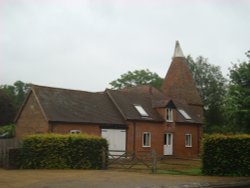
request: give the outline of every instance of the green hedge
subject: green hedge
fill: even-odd
[[[202,163],[203,165],[202,170],[204,174],[209,175],[216,175],[239,176],[250,176],[250,135],[207,135],[203,140],[203,146]]]
[[[38,169],[42,168],[51,169],[49,168],[58,169],[70,168],[77,169],[99,169],[103,168],[106,163],[107,157],[108,145],[106,140],[102,138],[96,136],[82,135],[84,134],[74,135],[67,135],[45,134],[40,135],[34,135],[28,136],[23,139],[21,159],[22,168],[33,168]],[[103,151],[105,154],[103,159]]]

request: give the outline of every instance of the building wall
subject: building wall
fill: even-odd
[[[41,109],[38,104],[36,99],[33,93],[31,93],[26,103],[26,104],[22,110],[22,111],[16,123],[16,137],[19,139],[26,135],[33,134],[43,133],[47,133],[49,130],[49,126],[47,121],[42,113]]]
[[[200,126],[189,124],[179,124],[166,122],[164,123],[137,122],[136,122],[129,122],[127,131],[126,144],[126,148],[129,153],[133,153],[135,151],[136,155],[141,155],[150,152],[153,148],[159,156],[163,156],[164,134],[167,133],[173,133],[173,156],[178,157],[191,158],[198,157],[199,152]],[[98,124],[94,125],[80,124],[53,124],[52,129],[54,133],[65,134],[69,133],[71,129],[72,130],[81,130],[81,132],[92,135],[101,136],[101,129]],[[143,147],[143,132],[151,132],[151,147]],[[185,134],[192,134],[192,147],[185,147]]]
[[[131,153],[135,152],[137,155],[141,155],[150,152],[153,148],[159,156],[163,156],[164,137],[166,133],[173,133],[173,156],[176,157],[193,158],[198,157],[199,153],[200,135],[200,126],[193,124],[180,124],[165,122],[167,123],[159,123],[137,122],[130,122],[128,127],[127,142],[127,151]],[[151,132],[151,147],[143,147],[143,132]],[[185,147],[185,134],[192,134],[192,147]],[[133,136],[135,132],[136,137]]]
[[[185,124],[165,122],[163,123],[141,122],[137,122],[129,121],[128,124],[126,144],[127,151],[131,153],[135,151],[137,155],[147,152],[147,153],[153,149],[156,151],[159,156],[163,156],[164,134],[167,133],[173,133],[173,157],[183,157],[190,158],[197,157],[199,153],[201,132],[201,126],[194,124]],[[51,132],[62,134],[66,134],[70,132],[70,130],[81,130],[82,133],[93,135],[101,136],[101,130],[100,125],[96,124],[64,124],[66,123],[56,124],[54,123],[49,125],[44,116],[32,92],[27,102],[23,109],[21,114],[17,122],[16,130],[16,134],[17,138],[21,138],[25,135],[30,134],[46,133]],[[143,147],[143,132],[151,132],[151,147]],[[185,147],[185,134],[192,134],[192,147]],[[165,111],[159,112],[164,116]]]
[[[62,134],[66,134],[70,133],[70,130],[80,130],[82,134],[83,133],[84,133],[92,135],[101,136],[101,130],[97,124],[81,124],[59,123],[55,123],[51,124],[53,134],[54,133]]]
[[[196,124],[178,124],[176,127],[174,134],[174,151],[173,155],[178,157],[191,158],[198,157],[199,155],[201,135],[201,126]],[[185,135],[187,134],[191,134],[192,136],[192,147],[186,147],[185,144]]]

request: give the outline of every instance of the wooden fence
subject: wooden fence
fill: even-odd
[[[20,140],[19,142],[16,138],[12,138],[8,139],[0,139],[0,167],[5,167],[8,163],[8,150],[11,148],[18,148],[20,144]]]
[[[140,166],[144,166],[143,170],[144,169],[147,169],[151,171],[152,173],[156,173],[157,169],[157,165],[158,159],[155,150],[151,150],[150,152],[144,153],[140,155],[135,155],[135,153],[129,153],[124,151],[114,150],[110,150],[108,154],[108,168],[128,169],[135,168],[140,168]],[[120,151],[120,155],[119,153]]]

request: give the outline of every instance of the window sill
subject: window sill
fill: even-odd
[[[166,120],[166,122],[174,123],[173,122],[175,121],[171,120]]]
[[[192,148],[192,146],[184,146],[187,148]]]
[[[150,148],[152,146],[141,146],[144,148]]]

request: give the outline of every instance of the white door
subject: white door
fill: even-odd
[[[173,155],[173,133],[168,133],[164,134],[164,146],[163,151],[164,149],[164,155]]]
[[[114,129],[102,129],[102,137],[106,139],[108,139],[107,140],[109,144],[109,148],[111,156],[112,155],[116,155],[118,156],[124,154],[126,150],[126,130]],[[116,152],[114,151],[115,149],[116,151]]]

